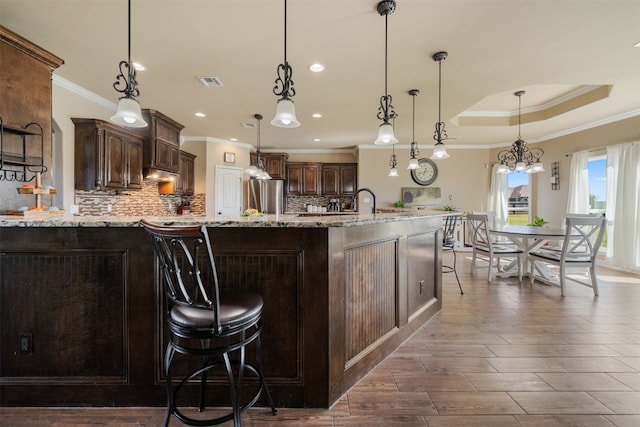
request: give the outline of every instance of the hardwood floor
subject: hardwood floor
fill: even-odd
[[[355,386],[333,408],[326,410],[281,408],[274,418],[265,408],[252,408],[243,417],[244,426],[327,426],[403,426],[457,427],[464,426],[640,426],[640,277],[599,267],[600,296],[594,298],[591,288],[569,283],[566,297],[560,297],[560,289],[537,283],[532,288],[527,279],[521,284],[514,278],[499,278],[487,284],[485,269],[470,275],[468,253],[458,253],[458,270],[465,293],[461,296],[453,274],[443,274],[444,306],[442,312],[416,332],[407,342]],[[42,426],[65,427],[97,426],[118,427],[133,426],[148,427],[161,425],[164,408],[0,408],[0,427]],[[182,425],[174,417],[169,426]]]

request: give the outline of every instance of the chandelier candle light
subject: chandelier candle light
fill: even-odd
[[[254,116],[257,121],[257,141],[256,160],[255,165],[251,165],[250,167],[245,170],[245,173],[256,179],[268,180],[272,178],[268,172],[266,171],[263,163],[261,159],[260,140],[260,122],[264,117],[260,114],[255,114]]]
[[[147,123],[143,119],[140,106],[136,98],[140,95],[137,85],[135,68],[131,60],[131,0],[128,0],[128,60],[119,62],[120,73],[113,85],[114,89],[118,92],[125,95],[119,98],[116,114],[111,117],[111,121],[119,125],[124,126],[138,128],[146,127]]]
[[[380,106],[378,111],[377,118],[383,122],[379,127],[378,136],[374,143],[378,145],[383,145],[394,144],[398,142],[394,134],[394,130],[390,120],[394,119],[397,115],[392,104],[392,97],[388,94],[387,75],[388,27],[388,15],[392,14],[396,8],[396,2],[393,0],[386,0],[378,3],[377,10],[380,15],[385,17],[385,93],[380,99]]]
[[[408,92],[412,97],[413,105],[412,109],[413,113],[412,126],[412,140],[410,148],[410,160],[407,169],[411,170],[419,168],[419,163],[417,158],[420,154],[417,143],[415,140],[415,98],[419,93],[419,89],[413,89]]]
[[[543,150],[539,148],[529,148],[526,142],[521,137],[521,98],[525,91],[518,91],[513,94],[518,97],[519,101],[518,114],[518,139],[512,143],[511,149],[499,152],[497,157],[500,162],[497,172],[499,173],[508,174],[515,170],[519,172],[523,171],[529,173],[545,172],[545,171],[540,159],[544,154]]]
[[[272,125],[285,128],[295,128],[300,126],[300,122],[296,119],[295,107],[292,99],[295,94],[294,83],[292,79],[293,71],[287,60],[287,0],[284,0],[284,63],[279,64],[277,68],[277,77],[273,91],[275,95],[280,97],[277,103],[277,108],[275,116],[271,122]]]
[[[431,58],[439,63],[438,99],[438,121],[435,125],[435,130],[433,138],[436,142],[431,159],[444,159],[450,157],[446,150],[445,144],[442,142],[448,138],[446,131],[444,122],[441,119],[441,73],[442,62],[448,57],[448,53],[444,51],[435,53]]]

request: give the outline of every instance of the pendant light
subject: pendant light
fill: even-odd
[[[392,97],[388,93],[388,77],[387,75],[388,63],[387,59],[388,55],[388,16],[396,10],[396,2],[393,0],[385,0],[378,3],[377,10],[380,15],[385,17],[385,93],[380,99],[380,105],[377,116],[382,122],[379,127],[378,136],[374,143],[380,145],[394,144],[398,142],[394,134],[394,130],[390,120],[394,119],[397,115],[392,104]]]
[[[264,165],[261,159],[260,140],[260,123],[263,118],[262,114],[255,114],[254,116],[257,121],[257,142],[256,159],[255,163],[245,170],[245,173],[256,179],[268,180],[273,178],[270,175],[266,170]]]
[[[448,57],[448,53],[444,51],[438,52],[432,56],[432,60],[439,62],[438,101],[438,121],[435,125],[435,130],[433,138],[436,142],[431,159],[444,159],[450,157],[446,150],[445,144],[442,142],[448,138],[445,127],[445,123],[441,119],[441,71],[442,61]]]
[[[117,76],[113,86],[116,91],[123,94],[119,99],[116,114],[111,117],[111,121],[122,126],[138,128],[146,127],[147,123],[143,119],[140,106],[136,98],[139,96],[139,90],[137,86],[136,75],[136,71],[131,59],[131,0],[128,0],[128,60],[119,63],[120,74]]]
[[[417,158],[420,154],[417,143],[415,140],[415,101],[416,97],[419,93],[419,89],[413,89],[408,92],[412,97],[412,101],[413,105],[412,110],[413,114],[412,123],[412,140],[410,148],[410,160],[407,169],[411,170],[419,168],[419,163]]]
[[[396,177],[400,175],[398,175],[397,164],[397,159],[395,153],[395,145],[392,145],[392,154],[390,158],[389,166],[391,167],[388,176],[391,177]]]
[[[287,61],[287,0],[284,0],[284,63],[279,64],[277,68],[277,77],[273,91],[275,95],[280,97],[277,103],[277,107],[275,116],[271,122],[272,125],[285,128],[295,128],[300,126],[300,122],[296,119],[295,107],[291,98],[295,95],[294,83],[292,79],[293,70]]]
[[[511,149],[499,152],[497,157],[500,162],[497,171],[499,173],[508,174],[514,171],[532,173],[543,172],[545,171],[540,159],[544,154],[543,150],[539,148],[528,148],[526,141],[522,140],[521,135],[521,98],[525,91],[518,91],[513,94],[518,97],[519,101],[518,112],[518,139],[512,143]]]

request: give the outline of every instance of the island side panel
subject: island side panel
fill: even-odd
[[[441,227],[441,218],[436,217],[349,227],[344,228],[342,233],[330,233],[331,239],[340,240],[340,245],[332,241],[329,248],[343,246],[343,252],[331,251],[330,271],[344,270],[344,281],[340,283],[330,282],[330,323],[332,331],[337,331],[331,338],[331,395],[330,400],[334,402],[407,339],[413,332],[442,309],[441,290],[439,231]],[[419,295],[417,303],[413,301]]]

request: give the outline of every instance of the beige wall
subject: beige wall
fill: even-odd
[[[489,151],[485,149],[465,149],[457,150],[452,148],[449,150],[450,158],[435,161],[438,167],[438,177],[431,187],[440,187],[443,200],[443,204],[453,205],[464,211],[479,210],[486,210],[490,181],[490,162]],[[407,167],[409,156],[409,150],[401,148],[395,150],[398,162],[399,177],[388,177],[391,148],[382,149],[370,147],[361,147],[358,152],[358,179],[359,187],[369,187],[376,195],[378,207],[392,207],[394,201],[401,199],[401,187],[420,187],[411,178]],[[430,157],[433,151],[424,147],[420,157]]]
[[[561,226],[566,211],[569,180],[568,176],[571,158],[568,154],[579,151],[600,149],[611,145],[640,140],[640,117],[634,117],[595,128],[548,140],[538,144],[529,144],[543,149],[545,153],[543,159],[545,171],[531,176],[531,183],[532,215],[536,215],[545,219],[553,226]],[[551,190],[550,180],[551,174],[551,163],[559,161],[560,190]],[[499,149],[491,149],[490,154],[491,160],[496,158]]]
[[[540,216],[554,224],[560,224],[566,208],[568,177],[570,158],[564,155],[577,151],[599,148],[630,141],[640,140],[640,116],[536,144],[546,152],[543,161],[547,171],[532,176],[532,214]],[[74,154],[74,128],[70,117],[89,117],[108,120],[115,110],[115,102],[111,105],[98,99],[88,99],[59,84],[53,84],[53,118],[57,129],[54,144],[55,169],[54,184],[59,190],[57,205],[68,209],[74,202],[74,180],[73,176]],[[451,204],[464,211],[486,210],[490,183],[491,165],[496,162],[497,149],[455,149],[455,142],[447,145],[451,158],[436,161],[439,167],[439,176],[433,185],[441,188],[444,204]],[[388,207],[401,197],[401,187],[418,187],[411,179],[406,166],[409,157],[408,148],[396,148],[400,176],[395,178],[388,177],[390,148],[381,149],[370,144],[356,150],[337,153],[312,153],[296,152],[290,153],[289,161],[344,162],[358,162],[358,186],[371,188],[376,194],[379,207]],[[223,163],[223,152],[230,151],[236,153],[236,167],[246,168],[249,164],[250,145],[227,142],[213,138],[203,138],[199,140],[190,139],[182,145],[184,150],[197,155],[195,168],[196,180],[196,193],[206,193],[207,202],[214,202],[215,166]],[[560,191],[552,191],[549,184],[550,164],[555,161],[560,161]],[[421,157],[430,157],[431,150],[423,147]]]

